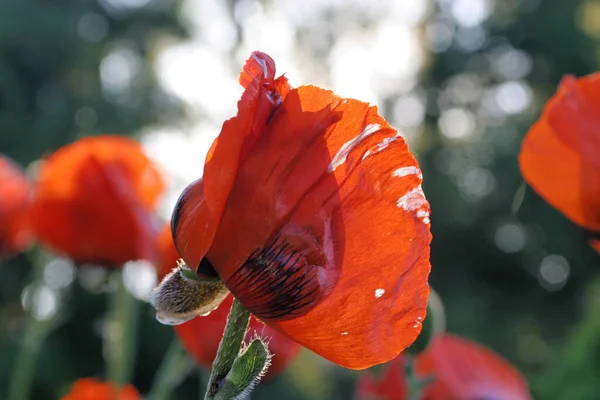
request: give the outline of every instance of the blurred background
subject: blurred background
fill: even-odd
[[[424,189],[432,207],[432,286],[440,293],[446,308],[448,330],[488,345],[514,363],[527,376],[536,399],[600,399],[600,257],[585,244],[585,235],[523,184],[516,159],[523,136],[564,74],[584,75],[597,70],[600,59],[600,0],[227,0],[222,2],[203,0],[1,0],[0,5],[0,150],[33,173],[38,159],[81,136],[115,132],[139,139],[164,171],[170,187],[160,206],[160,218],[167,220],[182,188],[201,175],[205,154],[224,120],[234,115],[241,90],[236,77],[252,49],[269,53],[293,86],[310,83],[332,89],[340,95],[375,103],[392,125],[401,130],[424,170]],[[39,318],[59,313],[67,316],[48,338],[41,352],[34,380],[33,399],[57,399],[77,377],[102,375],[107,344],[112,331],[106,322],[107,298],[113,289],[103,269],[77,269],[63,258],[49,261],[45,308]],[[305,351],[283,375],[258,387],[253,399],[351,399],[356,372],[345,370]],[[33,262],[24,254],[0,262],[0,399],[7,387],[20,343],[25,314],[22,310]],[[173,335],[172,328],[156,323],[153,309],[141,299],[141,330],[133,383],[142,392],[147,391]],[[196,398],[208,375],[186,374],[172,398]],[[154,284],[152,270],[137,269],[130,290],[143,300]]]

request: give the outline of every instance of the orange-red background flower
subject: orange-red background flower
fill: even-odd
[[[207,157],[202,181],[194,183],[180,199],[173,216],[176,244],[183,258],[191,268],[197,268],[203,258],[208,260],[234,296],[249,310],[268,325],[322,356],[345,367],[359,369],[390,360],[411,344],[420,332],[427,306],[429,263],[429,205],[421,189],[422,175],[403,138],[378,114],[377,109],[357,100],[341,98],[330,92],[310,85],[291,90],[285,77],[275,78],[275,63],[268,55],[254,51],[244,67],[239,80],[245,88],[236,117],[225,122]]]
[[[206,316],[201,316],[180,325],[174,327],[175,331],[185,348],[198,364],[210,370],[216,355],[230,309],[234,298],[230,294],[218,308]],[[301,346],[252,317],[249,325],[249,329],[246,335],[246,341],[250,340],[255,332],[267,340],[269,349],[274,355],[272,363],[267,372],[267,378],[272,377],[284,370],[287,365],[292,362],[301,350]],[[159,236],[158,245],[159,262],[157,271],[160,279],[173,269],[180,257],[174,245],[169,225],[164,227]]]
[[[440,334],[434,338],[429,347],[416,358],[415,370],[419,378],[433,376],[434,380],[424,391],[423,400],[468,400],[479,399],[512,400],[528,400],[532,398],[529,392],[527,382],[519,371],[504,359],[489,349],[474,342],[449,334]],[[371,372],[367,371],[360,375],[357,387],[356,400],[367,400],[374,398],[382,400],[408,400],[408,389],[404,371],[404,356],[400,356],[386,365],[381,378],[375,379]]]
[[[12,161],[6,157],[0,154],[0,257],[7,256],[25,250],[31,241],[32,238],[29,215],[29,210],[31,199],[32,189],[32,185],[21,169]]]
[[[528,184],[549,203],[578,225],[593,232],[600,233],[600,72],[577,79],[572,76],[566,76],[561,83],[556,94],[548,101],[539,119],[531,128],[523,141],[519,159],[521,171]],[[600,251],[600,245],[596,243],[596,249]]]
[[[70,392],[61,398],[61,400],[141,400],[141,396],[137,390],[131,385],[127,385],[121,388],[115,388],[114,385],[108,382],[102,382],[92,378],[83,378],[76,381],[73,385]]]
[[[32,216],[37,236],[42,243],[69,256],[78,263],[94,263],[116,267],[128,261],[143,258],[152,259],[156,231],[152,223],[152,215],[158,200],[164,189],[164,182],[157,168],[145,154],[137,142],[124,137],[105,135],[84,138],[61,148],[41,163],[36,186],[36,193]]]

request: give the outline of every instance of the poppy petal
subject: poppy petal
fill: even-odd
[[[138,142],[122,137],[105,135],[80,139],[76,142],[61,148],[42,163],[36,184],[36,194],[32,212],[32,219],[38,239],[46,245],[66,254],[79,263],[98,263],[115,267],[131,260],[143,258],[152,259],[155,230],[152,223],[152,215],[159,197],[164,189],[164,182],[157,168],[145,154]]]
[[[238,104],[238,114],[224,123],[219,137],[215,139],[207,155],[204,170],[204,183],[201,179],[191,184],[181,196],[175,208],[172,220],[173,235],[177,248],[185,262],[192,268],[199,266],[214,236],[236,175],[243,152],[248,150],[259,135],[267,120],[282,102],[290,89],[287,79],[283,76],[275,79],[275,63],[267,54],[255,51],[246,62],[238,80],[246,90]],[[183,219],[184,226],[178,227],[182,215]]]
[[[114,165],[104,165],[96,158],[92,156],[89,160],[90,168],[88,172],[96,176],[99,182],[105,189],[105,194],[114,198],[113,211],[118,211],[122,218],[129,219],[137,234],[133,235],[134,242],[132,248],[136,258],[150,260],[153,258],[154,252],[152,245],[156,233],[152,223],[151,214],[146,211],[125,178]]]
[[[527,383],[520,372],[507,361],[489,349],[474,342],[449,334],[444,334],[436,337],[427,351],[417,358],[416,369],[421,376],[434,375],[435,379],[426,391],[426,399],[454,398],[461,399],[488,398],[518,400],[530,400],[531,396],[529,392]]]
[[[29,209],[31,204],[32,192],[32,185],[21,169],[8,158],[0,154],[0,257],[8,256],[26,249],[33,239],[29,215]]]
[[[380,377],[376,377],[372,371],[368,370],[361,373],[358,379],[355,394],[355,400],[408,400],[408,389],[406,380],[404,367],[405,359],[402,354],[384,366],[385,368]],[[437,400],[442,400],[442,397]]]
[[[596,73],[579,79],[569,76],[565,77],[557,92],[548,102],[539,120],[531,128],[523,141],[519,158],[520,168],[525,179],[546,201],[559,210],[575,223],[584,228],[596,231],[600,230],[600,146],[600,136],[597,131],[600,124],[600,74]]]
[[[526,380],[518,370],[501,357],[489,349],[474,342],[450,334],[444,333],[436,337],[425,351],[416,356],[415,371],[418,379],[433,378],[432,382],[426,386],[422,398],[426,400],[452,399],[457,400],[489,399],[504,400],[530,400],[531,398]],[[386,365],[380,379],[375,379],[370,371],[366,371],[360,375],[357,385],[356,400],[367,400],[373,397],[383,400],[408,400],[408,389],[404,366],[406,359],[401,355]]]
[[[275,63],[267,54],[254,51],[247,61],[240,76],[240,83],[244,86],[245,90],[238,104],[238,111],[237,115],[224,123],[220,134],[213,143],[206,158],[204,173],[205,200],[217,223],[223,211],[237,172],[242,154],[248,151],[254,142],[260,135],[267,120],[282,102],[289,91],[289,85],[285,76],[274,80],[275,70]]]
[[[355,100],[339,98],[331,92],[312,86],[303,86],[290,92],[238,170],[219,229],[207,256],[232,293],[252,312],[268,324],[311,350],[345,367],[359,369],[390,360],[412,343],[420,331],[427,305],[429,264],[429,207],[421,188],[422,177],[417,164],[400,135],[378,115],[376,108]],[[288,313],[277,313],[278,304]],[[266,258],[276,263],[265,263]]]
[[[70,393],[61,398],[61,400],[141,400],[141,394],[131,385],[126,385],[120,388],[115,387],[111,382],[101,382],[93,378],[83,378],[77,380],[72,387]]]
[[[202,178],[190,184],[183,192],[180,196],[175,206],[171,220],[171,226],[172,236],[178,252],[188,266],[198,272],[205,255],[215,235],[218,224],[218,220],[214,219],[206,203],[204,196],[204,187]],[[200,274],[211,277],[217,276],[214,270],[203,269]]]

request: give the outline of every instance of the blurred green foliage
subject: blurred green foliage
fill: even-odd
[[[148,123],[167,123],[182,115],[181,103],[168,95],[157,85],[152,60],[162,37],[181,39],[188,35],[178,19],[178,5],[176,0],[150,1],[141,8],[130,2],[83,0],[50,1],[46,0],[7,0],[0,2],[0,151],[24,166],[80,136],[101,133],[131,134]],[[67,391],[74,379],[86,376],[98,376],[105,372],[99,317],[106,316],[108,299],[104,296],[91,294],[80,285],[74,285],[63,305],[68,321],[50,336],[37,363],[36,377],[32,399],[54,399]],[[20,294],[28,282],[33,263],[24,254],[13,259],[0,261],[0,355],[0,397],[4,397],[20,341],[25,318],[20,305]],[[149,326],[150,336],[144,336],[140,351],[144,356],[136,366],[142,389],[147,389],[157,366],[172,336],[170,329],[157,325],[151,317],[144,320]]]
[[[154,1],[142,8],[131,7],[116,1],[77,0],[57,1],[35,0],[7,0],[0,3],[0,150],[22,163],[29,163],[43,154],[73,140],[79,135],[111,132],[124,134],[132,132],[160,117],[166,119],[175,117],[179,112],[178,102],[168,97],[156,84],[151,62],[159,36],[165,34],[181,37],[186,33],[177,19],[175,0]]]
[[[600,323],[598,316],[600,257],[586,245],[583,233],[523,184],[516,161],[521,139],[564,74],[586,75],[598,69],[598,31],[591,30],[585,11],[596,0],[497,0],[489,19],[480,27],[458,27],[448,18],[449,1],[437,1],[424,24],[424,35],[446,24],[453,33],[447,43],[438,43],[431,52],[420,84],[426,95],[426,121],[418,147],[425,182],[424,189],[432,206],[432,285],[440,294],[446,306],[448,330],[487,344],[517,365],[527,376],[537,399],[584,400],[600,398],[599,366],[600,352]],[[180,104],[157,87],[152,62],[161,36],[185,37],[186,31],[177,18],[177,2],[152,0],[140,8],[113,0],[4,0],[0,2],[0,150],[24,166],[81,135],[108,132],[130,134],[150,123],[169,123],[182,115]],[[76,378],[104,374],[102,317],[106,316],[108,299],[105,290],[90,291],[77,280],[64,304],[67,321],[48,338],[37,365],[33,399],[56,399]],[[281,378],[260,385],[253,396],[262,399],[351,398],[356,373],[338,368],[305,352]],[[19,295],[28,282],[32,264],[24,254],[0,263],[0,398],[6,388],[20,340],[24,318]],[[173,336],[171,328],[156,323],[152,309],[144,303],[134,383],[141,392],[147,391]],[[501,112],[488,106],[486,96],[514,87],[530,90],[531,100],[524,112]],[[453,108],[470,117],[478,134],[465,140],[452,139],[439,128],[444,113]],[[208,376],[191,373],[178,388],[172,398],[195,398]],[[559,266],[566,276],[560,283],[544,280],[543,265]],[[510,75],[522,60],[530,67],[524,74]],[[97,280],[99,289],[109,280],[106,276]]]

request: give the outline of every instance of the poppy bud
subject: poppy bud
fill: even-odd
[[[268,351],[268,344],[263,341],[260,337],[256,337],[245,347],[241,350],[239,355],[235,360],[230,370],[218,388],[213,389],[217,391],[213,394],[209,393],[209,398],[219,400],[246,398],[265,374],[271,363],[272,354]]]

